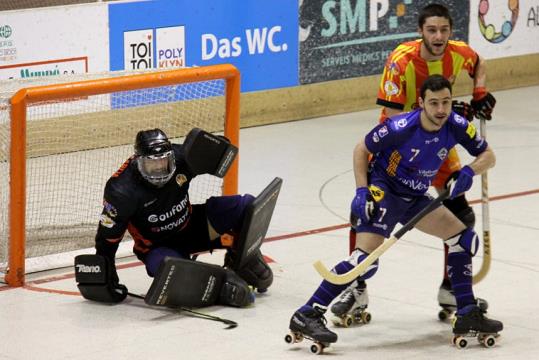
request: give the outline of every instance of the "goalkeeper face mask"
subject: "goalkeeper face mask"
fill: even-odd
[[[161,154],[149,155],[142,155],[137,158],[137,163],[138,169],[144,179],[154,186],[161,187],[165,185],[172,177],[176,169],[175,162],[174,152],[171,150]]]

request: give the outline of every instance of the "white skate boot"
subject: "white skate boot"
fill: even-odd
[[[368,294],[365,282],[361,282],[358,284],[353,284],[344,291],[343,292],[337,302],[332,305],[331,310],[334,316],[331,321],[338,326],[349,327],[356,323],[368,324],[371,320],[371,314],[365,311],[368,306]]]

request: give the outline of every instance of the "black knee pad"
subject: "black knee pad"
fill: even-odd
[[[475,225],[475,214],[473,210],[469,205],[464,195],[461,195],[453,199],[447,199],[443,201],[444,206],[446,207],[469,228],[473,228]]]
[[[236,273],[250,285],[258,289],[259,292],[265,292],[271,285],[273,281],[273,273],[271,269],[265,261],[259,249],[254,257],[246,264],[241,268],[236,270]],[[229,249],[225,257],[225,265],[233,263],[232,259],[234,255]]]

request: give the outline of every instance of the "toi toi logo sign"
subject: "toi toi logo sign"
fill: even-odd
[[[183,26],[154,29],[148,29],[124,32],[124,69],[129,70],[134,70],[156,68],[176,68],[185,67],[185,30]]]

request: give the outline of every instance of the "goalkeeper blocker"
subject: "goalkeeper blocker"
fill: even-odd
[[[232,271],[216,265],[178,258],[166,257],[160,266],[159,270],[152,283],[144,300],[149,305],[157,305],[171,307],[203,307],[218,304],[242,307],[249,305],[254,301],[254,296],[246,282]]]
[[[78,288],[84,298],[89,300],[108,303],[118,303],[122,301],[126,298],[128,291],[124,285],[118,283],[118,277],[114,266],[108,258],[100,255],[87,254],[85,255],[79,255],[75,257],[75,275]]]

